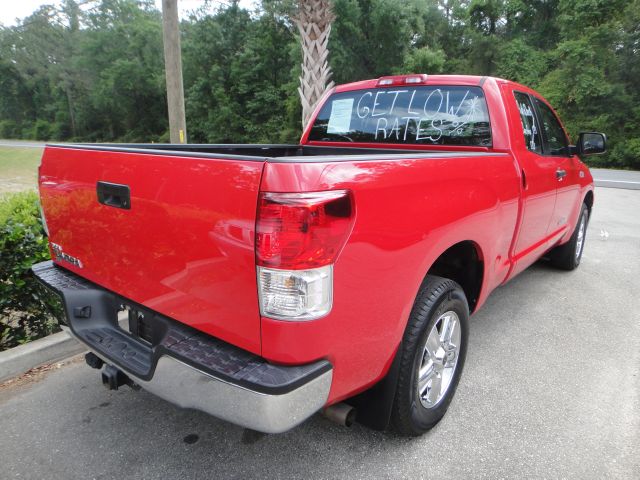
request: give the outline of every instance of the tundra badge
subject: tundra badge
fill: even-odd
[[[79,268],[83,268],[82,262],[77,258],[70,255],[64,252],[61,246],[52,242],[51,241],[51,246],[55,257],[57,260],[66,262],[71,264]]]

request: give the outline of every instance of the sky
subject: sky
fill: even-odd
[[[23,18],[29,15],[40,6],[46,4],[59,4],[61,0],[0,0],[0,23],[5,26],[15,25],[16,18]],[[182,14],[186,12],[197,8],[204,3],[202,0],[178,0],[178,4]],[[250,9],[255,2],[254,0],[241,0],[240,5]],[[157,7],[161,10],[161,0],[155,0]]]

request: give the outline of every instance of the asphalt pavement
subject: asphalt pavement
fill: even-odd
[[[98,372],[85,366],[79,359],[36,379],[0,387],[0,478],[90,479],[125,478],[163,479],[170,478],[327,478],[380,479],[385,478],[640,479],[640,215],[640,191],[601,188],[596,191],[595,207],[582,264],[576,272],[560,272],[540,262],[494,293],[480,312],[472,317],[467,364],[456,396],[445,419],[424,437],[409,439],[372,431],[362,426],[340,427],[317,415],[288,433],[251,439],[240,428],[195,411],[182,410],[147,393],[123,389],[110,393],[101,386]]]
[[[627,189],[640,190],[640,171],[615,170],[613,169],[602,169],[590,168],[591,172],[594,178],[595,185],[599,187],[618,188]]]

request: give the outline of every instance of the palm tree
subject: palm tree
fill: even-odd
[[[335,18],[330,0],[299,0],[297,12],[293,19],[299,31],[303,54],[302,73],[299,79],[300,83],[298,90],[302,105],[302,124],[304,128],[309,120],[317,104],[327,89],[333,87],[334,83],[330,80],[332,73],[327,61],[328,53],[328,44],[332,23]]]

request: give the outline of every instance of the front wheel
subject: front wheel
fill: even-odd
[[[565,270],[574,270],[579,266],[583,252],[589,216],[589,211],[586,205],[583,203],[575,230],[570,239],[566,244],[556,247],[548,254],[552,265]]]
[[[399,353],[401,356],[399,378],[391,417],[393,429],[402,434],[416,436],[425,432],[437,424],[445,414],[455,392],[464,364],[467,348],[469,309],[465,295],[461,287],[452,280],[434,276],[427,276],[421,288],[411,313]]]

